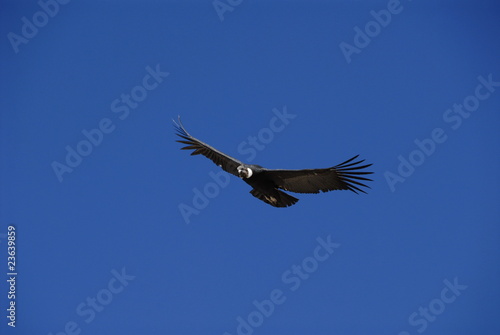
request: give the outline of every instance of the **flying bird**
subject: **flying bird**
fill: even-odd
[[[182,139],[176,141],[186,145],[180,150],[194,150],[191,155],[202,155],[209,159],[225,171],[242,179],[252,187],[251,194],[255,197],[274,207],[287,207],[295,204],[298,199],[280,190],[301,193],[317,193],[335,190],[349,190],[355,193],[361,192],[366,193],[361,187],[369,187],[360,181],[370,181],[372,180],[361,176],[370,174],[374,172],[359,171],[373,164],[360,165],[364,160],[355,161],[358,155],[342,163],[332,167],[320,169],[287,170],[283,169],[268,169],[258,165],[246,164],[234,158],[191,136],[184,127],[179,117],[177,123],[173,120],[177,135]]]

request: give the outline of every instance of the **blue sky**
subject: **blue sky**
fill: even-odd
[[[441,334],[498,334],[500,232],[499,191],[500,51],[497,1],[161,1],[1,1],[1,138],[0,277],[1,334],[5,334]],[[271,168],[321,168],[336,165],[358,154],[372,164],[374,173],[368,194],[335,191],[316,195],[292,194],[301,200],[289,209],[274,208],[249,195],[250,187],[234,176],[224,175],[209,160],[178,149],[171,120],[180,115],[189,133],[236,158]],[[15,299],[8,299],[7,239],[9,226],[15,227],[16,258]],[[9,326],[6,309],[13,300],[16,305],[16,328]]]

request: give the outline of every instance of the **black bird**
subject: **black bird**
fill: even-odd
[[[250,192],[253,196],[275,207],[287,207],[296,203],[298,199],[280,190],[302,193],[317,193],[335,190],[349,190],[356,193],[360,192],[367,193],[359,187],[369,187],[359,181],[370,181],[372,180],[361,176],[374,173],[370,172],[358,171],[368,167],[373,164],[360,165],[364,160],[353,162],[358,156],[352,158],[340,164],[329,168],[319,169],[288,170],[280,169],[267,169],[258,165],[248,165],[219,151],[207,144],[191,136],[183,126],[179,117],[179,123],[174,122],[177,135],[183,139],[176,141],[188,145],[180,149],[187,150],[194,150],[191,155],[202,155],[211,160],[225,171],[242,179],[253,188]]]

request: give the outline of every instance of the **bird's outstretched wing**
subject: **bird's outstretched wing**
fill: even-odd
[[[187,144],[187,146],[180,148],[183,150],[194,150],[190,155],[198,155],[200,154],[208,158],[225,171],[234,175],[238,177],[237,168],[240,165],[244,163],[219,151],[207,144],[191,136],[185,129],[179,117],[177,123],[173,120],[176,131],[178,136],[182,138],[182,140],[176,140],[180,143]]]
[[[335,190],[350,190],[356,193],[360,192],[367,193],[359,187],[369,187],[359,181],[371,181],[371,179],[360,176],[363,175],[372,174],[373,172],[358,171],[373,165],[372,164],[360,165],[364,160],[353,162],[358,156],[356,156],[346,161],[333,167],[321,169],[285,170],[277,170],[267,169],[265,172],[267,177],[279,188],[288,191],[300,193],[314,193],[325,192]]]

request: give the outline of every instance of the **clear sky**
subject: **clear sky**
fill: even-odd
[[[0,224],[0,328],[2,334],[246,334],[397,334],[500,334],[500,285],[499,138],[500,104],[500,7],[497,1],[265,1],[261,0],[179,1],[10,1],[1,1],[0,21],[1,191]],[[323,168],[338,164],[358,154],[372,164],[373,181],[367,195],[343,191],[315,194],[292,194],[301,200],[290,208],[274,208],[251,196],[250,187],[236,177],[225,174],[206,158],[179,149],[171,122],[180,115],[189,133],[239,160],[272,168]],[[15,275],[8,275],[8,226],[15,228]],[[10,312],[15,314],[15,328],[8,325]],[[14,301],[15,311],[6,311]]]

